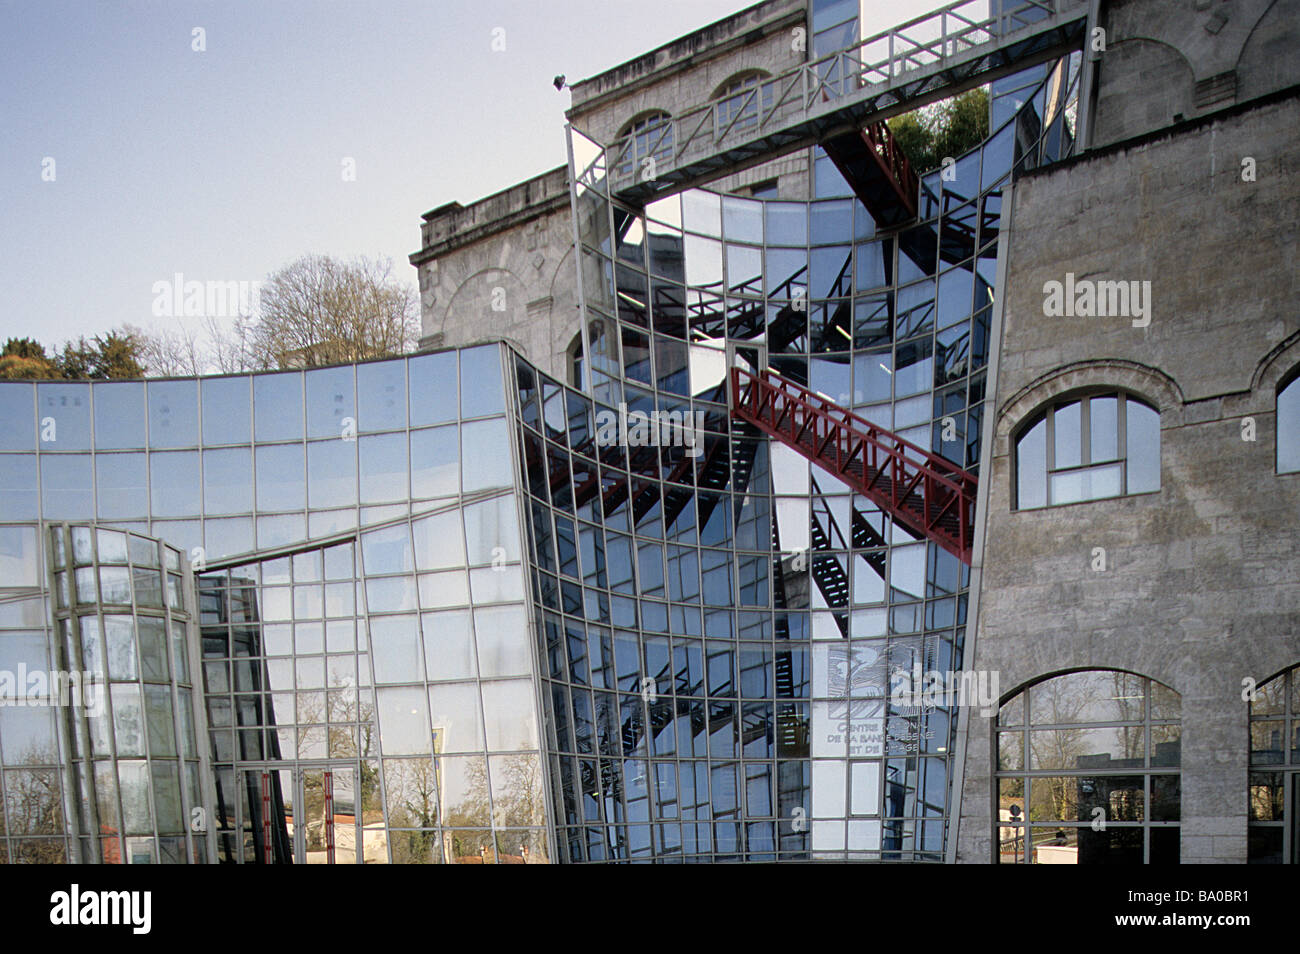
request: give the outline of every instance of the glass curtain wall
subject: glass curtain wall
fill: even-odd
[[[0,603],[0,650],[6,662],[48,665],[54,641],[46,617],[39,522],[98,519],[101,525],[162,538],[199,580],[203,684],[217,787],[213,824],[220,861],[537,863],[551,857],[514,463],[513,404],[503,384],[500,344],[370,363],[288,372],[140,382],[0,383],[0,409],[11,424],[0,437],[0,558],[16,586]],[[70,800],[57,733],[38,716],[4,728],[0,749],[15,752],[14,796],[38,786],[58,809],[40,823],[9,824],[6,854],[69,857],[66,814]],[[146,580],[136,559],[105,560],[98,582],[126,593]],[[138,674],[136,688],[148,695],[152,682]],[[169,587],[172,573],[150,569]]]
[[[67,818],[69,781],[64,771],[71,745],[60,726],[49,698],[49,686],[19,684],[18,673],[47,673],[58,664],[52,660],[47,633],[51,595],[40,534],[36,526],[0,525],[0,674],[0,711],[0,863],[59,863],[80,860],[80,846]],[[0,428],[0,442],[4,442],[9,432]],[[29,385],[28,408],[34,402]]]
[[[583,395],[518,368],[534,559],[553,740],[561,856],[567,860],[835,858],[939,861],[945,848],[955,714],[946,707],[895,707],[886,698],[894,674],[961,669],[969,570],[935,545],[915,539],[876,507],[791,450],[727,416],[727,367],[765,365],[977,473],[1002,195],[1012,170],[1062,158],[1071,137],[1041,135],[1067,121],[1043,122],[1049,88],[1072,102],[1074,60],[1027,71],[1021,107],[944,178],[938,169],[922,176],[921,218],[900,231],[881,233],[861,203],[849,196],[801,202],[749,199],[694,189],[631,208],[608,194],[603,147],[571,130],[574,208],[590,391]],[[676,448],[598,446],[592,418],[684,411],[703,428],[697,457]]]
[[[57,525],[49,531],[56,637],[54,649],[61,670],[81,676],[81,699],[69,698],[58,710],[70,743],[68,812],[84,863],[206,863],[209,859],[207,835],[211,801],[205,791],[209,780],[206,753],[198,744],[203,723],[195,692],[194,588],[187,561],[178,549],[139,535],[102,527]]]

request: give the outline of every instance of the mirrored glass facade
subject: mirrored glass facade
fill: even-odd
[[[571,129],[575,217],[584,319],[585,395],[518,367],[534,569],[555,790],[560,857],[572,861],[627,859],[740,860],[798,859],[941,860],[945,847],[956,722],[951,708],[893,706],[888,692],[895,673],[960,671],[968,607],[969,569],[798,454],[728,415],[728,368],[768,368],[977,474],[1003,189],[1012,173],[1071,153],[1078,60],[1073,56],[994,83],[990,104],[998,125],[981,147],[922,177],[921,219],[903,230],[884,234],[820,150],[813,201],[757,200],[693,188],[634,209],[609,194],[602,146]],[[602,445],[593,420],[636,413],[686,414],[702,426],[698,449]]]
[[[62,742],[52,709],[0,708],[4,793],[11,793],[5,859],[273,863],[543,863],[552,857],[541,745],[540,714],[516,481],[513,390],[503,386],[503,348],[495,345],[312,371],[142,382],[3,384],[0,401],[14,422],[0,460],[9,482],[0,533],[3,584],[14,592],[0,610],[4,671],[92,668],[108,683],[106,712],[72,723]],[[40,533],[40,524],[75,519],[98,524]]]

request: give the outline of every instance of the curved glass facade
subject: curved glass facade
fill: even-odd
[[[212,802],[208,791],[209,767],[195,727],[203,725],[201,702],[194,689],[198,668],[194,591],[188,563],[177,549],[141,535],[102,527],[60,525],[49,528],[50,560],[55,607],[56,651],[62,671],[80,673],[87,688],[81,705],[65,705],[65,729],[70,746],[68,811],[82,861],[109,863],[206,863],[209,859],[206,830]]]
[[[823,155],[815,163],[814,201],[754,200],[695,188],[633,209],[608,194],[603,147],[570,130],[588,394],[518,368],[541,632],[561,854],[565,860],[834,858],[940,860],[945,847],[955,721],[952,708],[895,706],[887,696],[897,673],[960,671],[970,570],[937,546],[914,538],[877,507],[785,446],[728,417],[728,367],[772,368],[891,431],[977,473],[1003,189],[1014,171],[1062,158],[1072,150],[1078,56],[995,82],[990,99],[997,128],[982,146],[922,178],[921,217],[903,230],[883,233]],[[702,424],[699,449],[600,445],[592,418],[681,413]]]
[[[84,811],[66,792],[97,795],[104,859],[171,861],[201,853],[205,834],[221,862],[543,862],[550,858],[533,659],[524,582],[509,397],[502,383],[502,347],[496,345],[301,372],[139,382],[0,384],[0,405],[13,425],[3,434],[0,554],[21,601],[2,604],[4,662],[50,668],[49,650],[79,652],[87,666],[107,669],[111,715],[70,742],[71,759],[61,758],[52,724],[8,726],[17,710],[2,710],[4,746],[15,750],[13,797],[42,781],[61,811]],[[177,812],[197,805],[197,796],[178,797],[175,784],[191,784],[194,729],[212,752],[212,813],[195,828],[175,826]],[[26,841],[14,842],[14,858],[66,854],[67,821],[54,810],[38,830],[8,826]],[[163,733],[161,695],[169,692],[179,714],[201,668],[204,705],[199,720]],[[97,518],[97,532],[76,528],[41,545],[40,523]],[[192,662],[180,652],[180,619],[198,622]],[[144,532],[170,544],[146,561]],[[52,554],[55,584],[43,588],[42,553]],[[130,631],[140,658],[114,655]],[[71,761],[84,781],[61,781],[59,767]],[[186,598],[176,580],[191,577],[196,593]],[[95,829],[83,815],[72,830]],[[95,772],[80,771],[89,752]]]

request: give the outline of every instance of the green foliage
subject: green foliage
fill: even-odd
[[[144,377],[145,369],[140,359],[141,338],[126,330],[113,330],[104,335],[96,335],[89,342],[83,337],[70,341],[49,356],[40,342],[27,338],[10,338],[0,353],[0,379],[115,379]]]
[[[37,341],[27,338],[9,338],[0,351],[0,379],[54,379],[62,376],[59,368],[46,354],[43,346]]]
[[[958,96],[895,118],[888,122],[890,130],[918,174],[923,174],[941,165],[945,158],[956,159],[983,141],[989,133],[989,105],[987,88],[978,87]]]
[[[96,335],[88,344],[84,337],[66,344],[56,359],[64,378],[75,379],[111,379],[138,378],[144,376],[144,368],[139,358],[141,342],[136,336],[128,332],[110,331],[105,336]]]

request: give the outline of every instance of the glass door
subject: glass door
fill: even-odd
[[[245,864],[353,864],[358,862],[358,819],[356,811],[356,782],[360,774],[356,762],[329,762],[325,763],[298,763],[288,767],[283,763],[246,766],[239,768],[241,794],[237,827],[242,843],[240,861]]]
[[[294,824],[302,864],[357,864],[357,825],[355,799],[357,771],[353,765],[327,764],[301,766],[298,772],[301,816]]]
[[[236,828],[240,840],[239,863],[265,865],[294,863],[295,850],[292,841],[292,819],[296,784],[293,769],[272,765],[244,767],[237,770],[239,794]]]

